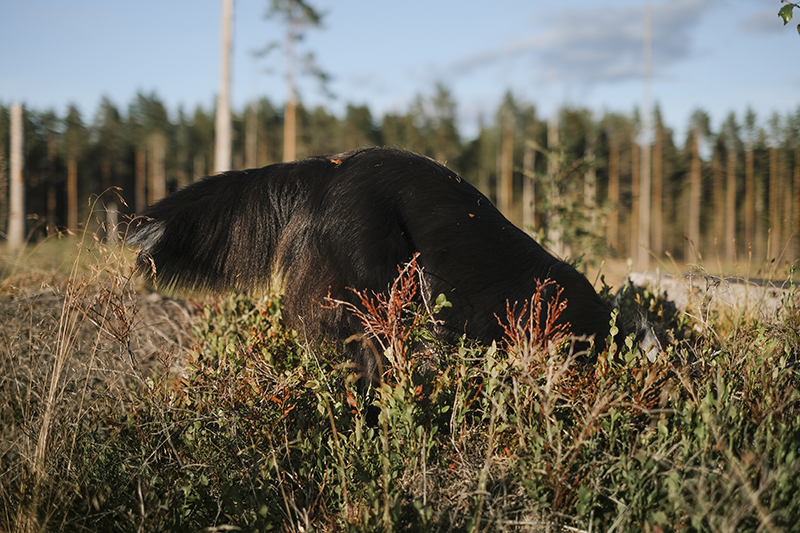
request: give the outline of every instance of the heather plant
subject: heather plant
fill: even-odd
[[[564,299],[544,300],[543,285],[529,301],[509,307],[501,320],[506,341],[485,347],[463,340],[453,346],[438,344],[430,333],[445,299],[420,300],[425,291],[415,261],[405,267],[386,294],[357,293],[358,306],[330,299],[322,305],[341,306],[364,324],[364,337],[349,341],[372,346],[384,369],[369,391],[358,388],[358,370],[347,360],[343,344],[313,345],[281,323],[280,298],[240,296],[182,303],[135,291],[120,268],[43,283],[26,292],[20,278],[4,283],[0,301],[4,314],[26,319],[5,322],[0,403],[4,421],[0,476],[0,530],[242,531],[797,531],[800,487],[800,378],[796,370],[800,347],[800,321],[793,289],[786,294],[778,315],[769,320],[757,310],[725,314],[701,297],[689,312],[680,311],[653,288],[627,287],[619,297],[611,328],[614,337],[623,322],[643,317],[662,328],[667,343],[651,363],[631,335],[600,354],[580,351],[557,323]],[[174,346],[167,314],[147,315],[180,306],[184,324],[191,314],[193,340]],[[67,302],[55,313],[52,302]],[[144,342],[143,333],[159,333]],[[48,304],[44,315],[36,302]]]

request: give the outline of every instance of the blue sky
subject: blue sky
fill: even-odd
[[[319,65],[334,77],[329,87],[336,97],[325,97],[312,79],[300,80],[301,99],[308,105],[321,104],[339,113],[347,103],[367,104],[378,119],[386,111],[404,112],[417,94],[432,95],[436,82],[444,82],[456,98],[462,134],[472,135],[481,116],[490,119],[508,89],[520,100],[534,103],[542,116],[565,104],[588,107],[599,114],[606,110],[629,112],[642,102],[642,42],[645,1],[602,0],[578,2],[531,0],[409,0],[391,2],[375,0],[317,0],[311,2],[325,14],[324,28],[309,31],[302,48],[314,52]],[[53,109],[62,114],[70,102],[76,104],[89,121],[103,95],[125,109],[138,91],[156,92],[174,115],[179,105],[191,111],[198,103],[210,109],[216,95],[219,64],[220,0],[0,0],[0,103],[19,101],[36,110]],[[800,104],[800,40],[794,24],[784,27],[777,15],[780,0],[653,0],[653,58],[652,99],[660,104],[668,125],[682,132],[694,108],[705,108],[718,126],[732,110],[740,117],[750,105],[764,123],[771,112],[795,112]],[[269,0],[237,0],[235,7],[232,95],[234,109],[242,109],[249,100],[266,95],[275,103],[283,103],[286,92],[280,51],[258,59],[253,52],[285,36],[278,22],[263,18]]]

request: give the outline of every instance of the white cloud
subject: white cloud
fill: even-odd
[[[778,17],[778,8],[765,8],[747,17],[742,23],[743,29],[749,33],[754,34],[775,34],[779,32],[783,29],[783,25],[782,20]]]
[[[575,83],[616,82],[640,77],[642,72],[644,25],[644,6],[638,4],[616,7],[574,8],[551,10],[545,13],[531,29],[531,35],[496,49],[487,50],[464,59],[450,66],[449,72],[453,75],[465,75],[478,68],[520,58],[531,63],[543,79]],[[667,0],[653,4],[653,64],[663,69],[692,55],[693,32],[703,14],[710,8],[715,0]]]

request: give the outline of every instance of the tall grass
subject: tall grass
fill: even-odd
[[[124,272],[130,272],[128,252],[85,234],[84,238],[55,238],[5,257],[4,278],[0,283],[0,312],[2,316],[0,359],[0,410],[3,428],[0,443],[0,531],[36,531],[71,528],[62,511],[91,502],[97,507],[105,496],[96,490],[86,466],[96,459],[84,455],[86,431],[107,427],[107,420],[129,410],[138,400],[136,390],[149,372],[141,367],[158,351],[187,341],[178,324],[167,317],[181,310],[163,309],[153,313],[153,305],[145,303],[152,328],[145,332],[138,311],[138,299]],[[38,257],[50,254],[55,264],[71,264],[66,276],[61,268],[48,270],[35,263]],[[152,338],[160,331],[163,339]]]
[[[360,294],[361,306],[344,306],[364,322],[368,342],[375,347],[382,376],[370,392],[360,391],[342,345],[309,346],[300,333],[282,327],[279,298],[232,297],[186,304],[135,291],[127,277],[131,259],[121,250],[90,239],[78,245],[76,266],[68,276],[29,274],[13,276],[0,284],[0,311],[4,316],[0,349],[0,529],[11,531],[669,531],[793,531],[800,522],[800,314],[792,284],[776,312],[766,317],[757,306],[730,313],[703,288],[685,313],[669,303],[656,288],[629,287],[620,298],[620,320],[645,315],[668,342],[652,363],[630,337],[590,365],[556,326],[558,301],[544,325],[526,320],[524,310],[511,308],[503,319],[507,340],[501,345],[442,345],[433,340],[437,312],[447,301],[418,302],[420,274],[411,263],[386,295]],[[527,305],[537,315],[543,305],[538,292]],[[184,325],[191,323],[193,340],[187,340]]]

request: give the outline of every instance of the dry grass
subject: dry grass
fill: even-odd
[[[135,290],[128,280],[130,259],[125,252],[91,240],[75,247],[70,273],[27,269],[0,282],[0,530],[14,531],[275,529],[286,531],[333,530],[572,531],[621,530],[778,531],[797,518],[800,469],[791,458],[800,455],[800,378],[800,323],[795,290],[767,321],[758,303],[732,314],[705,288],[684,313],[665,303],[658,288],[634,288],[621,300],[624,313],[641,312],[670,332],[670,342],[654,364],[644,360],[633,342],[588,368],[546,331],[509,311],[507,347],[438,346],[425,336],[442,301],[416,308],[413,267],[405,269],[389,295],[362,295],[361,317],[391,367],[372,397],[355,392],[351,371],[334,350],[310,347],[281,326],[276,301],[225,298],[198,306]],[[379,411],[377,423],[368,421],[369,406]]]
[[[39,514],[38,509],[53,509],[89,495],[82,493],[88,480],[62,478],[75,471],[71,464],[79,438],[87,422],[130,410],[136,399],[132,392],[151,375],[161,353],[183,354],[192,343],[190,331],[190,306],[152,294],[139,298],[123,273],[128,260],[120,250],[108,248],[99,243],[77,245],[72,239],[54,245],[62,251],[72,246],[74,255],[71,273],[20,268],[24,273],[12,275],[0,282],[0,415],[3,421],[0,429],[0,530],[37,531],[49,524],[50,516]],[[91,257],[81,257],[87,250]]]

